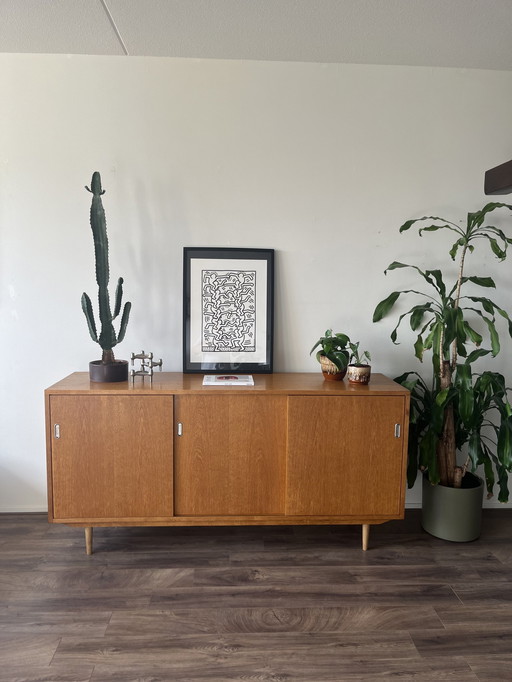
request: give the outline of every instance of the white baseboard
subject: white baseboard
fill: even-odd
[[[5,513],[47,513],[48,511],[47,507],[35,506],[16,506],[4,507],[0,506],[0,514]]]

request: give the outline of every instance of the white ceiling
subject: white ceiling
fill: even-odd
[[[85,54],[322,62],[361,63],[512,70],[512,0],[0,0],[0,52]]]

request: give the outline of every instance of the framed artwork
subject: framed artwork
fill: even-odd
[[[184,247],[183,353],[183,371],[187,373],[273,373],[273,329],[274,249]]]

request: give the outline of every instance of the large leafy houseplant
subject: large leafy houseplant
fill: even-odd
[[[412,487],[419,469],[427,472],[430,483],[459,488],[465,471],[483,465],[488,496],[492,495],[497,476],[500,502],[508,501],[508,475],[512,470],[512,411],[503,374],[494,371],[474,372],[474,364],[484,356],[496,357],[500,351],[500,339],[496,321],[502,317],[508,325],[508,333],[512,338],[512,323],[508,313],[487,296],[474,294],[475,290],[496,288],[491,276],[465,275],[466,259],[478,246],[487,243],[499,262],[505,260],[511,240],[500,227],[487,224],[489,214],[500,208],[512,210],[511,204],[489,203],[480,210],[469,214],[464,227],[442,218],[429,216],[407,221],[399,228],[402,233],[419,223],[419,234],[448,230],[455,233],[456,239],[449,252],[452,260],[458,260],[457,273],[453,282],[448,283],[446,275],[439,269],[425,270],[397,261],[390,264],[386,272],[409,267],[428,287],[427,292],[414,289],[394,291],[377,305],[373,318],[375,323],[390,314],[401,295],[417,297],[417,302],[409,310],[399,315],[397,324],[391,333],[391,339],[396,344],[399,325],[409,317],[410,327],[418,335],[414,344],[415,356],[422,362],[426,351],[431,353],[432,378],[430,384],[414,371],[404,373],[396,379],[411,391],[408,482]],[[456,458],[465,445],[468,449],[465,461],[461,466]]]

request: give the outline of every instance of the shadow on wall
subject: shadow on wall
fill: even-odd
[[[28,480],[21,478],[2,466],[0,469],[0,513],[33,512],[47,512],[47,504],[46,491],[43,492],[34,487]],[[30,503],[19,504],[19,500],[30,501]]]

